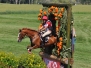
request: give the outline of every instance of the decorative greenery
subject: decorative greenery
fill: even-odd
[[[64,58],[68,57],[68,52],[70,51],[66,50],[67,48],[65,50],[66,45],[67,35],[67,9],[64,7],[60,7],[53,6],[49,7],[45,7],[42,9],[40,9],[39,13],[40,12],[38,16],[38,20],[42,20],[42,18],[44,15],[49,16],[51,14],[53,14],[55,16],[55,20],[58,21],[58,26],[55,27],[58,27],[58,35],[60,42],[59,41],[53,50],[52,49],[52,54],[56,56],[61,56],[59,57]],[[40,23],[40,25],[41,25],[41,24]],[[56,29],[56,31],[57,31],[57,30]]]
[[[59,22],[57,27],[58,27],[58,32],[59,32],[58,36],[60,40],[60,42],[57,43],[57,46],[52,50],[52,54],[56,56],[62,55],[60,56],[62,58],[68,57],[68,51],[63,50],[65,49],[64,46],[66,46],[66,43],[65,40],[67,40],[67,36],[66,35],[67,35],[67,11],[65,7],[55,7],[55,6],[51,6],[51,7],[44,7],[43,9],[40,9],[39,13],[40,12],[38,16],[38,20],[42,20],[42,18],[44,15],[47,15],[47,16],[51,14],[53,14],[55,16],[55,20],[58,20]],[[65,55],[66,52],[66,55]],[[61,24],[59,25],[59,24]],[[60,25],[62,25],[60,26]],[[57,31],[57,30],[56,30]]]
[[[29,68],[40,68],[44,67],[45,68],[45,64],[44,63],[39,56],[37,56],[33,54],[24,54],[19,57],[15,57],[14,54],[10,53],[0,52],[0,68],[16,68],[20,67]]]

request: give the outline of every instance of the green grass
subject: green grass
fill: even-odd
[[[91,8],[90,10],[91,5],[74,5],[72,8],[72,12],[84,12],[82,13],[86,12],[90,12],[91,14]]]
[[[91,23],[90,25],[91,21],[90,19],[91,17],[91,13],[86,12],[88,13],[85,14],[81,13],[76,14],[78,13],[75,14],[74,12],[74,15],[75,21],[74,25],[76,29],[77,37],[77,39],[75,47],[74,62],[75,60],[74,64],[74,68],[79,68],[77,67],[82,68],[91,68],[91,65],[90,67],[91,63],[91,58],[90,60],[91,56],[90,54],[91,48],[90,43],[91,39],[90,35],[91,37],[91,28],[90,30],[91,26]]]
[[[19,5],[13,4],[14,5],[10,4],[4,4],[0,3],[0,8],[3,8],[1,9],[0,10],[0,12],[13,11],[37,11],[41,9],[42,7],[42,5],[35,4],[37,5],[29,4],[17,4]]]
[[[73,8],[74,22],[75,20],[74,26],[76,30],[77,38],[75,46],[75,50],[74,59],[75,63],[74,61],[74,66],[72,67],[77,68],[91,68],[91,55],[90,54],[91,48],[90,43],[91,39],[90,35],[91,37],[91,28],[90,30],[91,26],[90,22],[91,24],[91,18],[90,20],[91,16],[91,8],[90,10],[91,5],[87,6],[89,5],[75,5],[77,6],[73,6],[72,10]]]
[[[30,28],[35,29],[37,30],[40,23],[40,21],[38,21],[37,16],[39,12],[38,12],[42,7],[41,5],[27,5],[29,4],[25,5],[24,4],[20,5],[6,4],[5,4],[0,4],[0,9],[1,7],[0,12],[0,49],[1,51],[10,52],[14,53],[17,57],[18,56],[22,54],[27,53],[27,51],[26,47],[29,43],[30,44],[29,38],[25,38],[21,43],[18,43],[17,40],[18,30],[21,28],[26,27]],[[74,58],[74,62],[73,67],[76,68],[91,68],[91,53],[90,55],[91,49],[90,43],[91,41],[91,28],[90,30],[91,26],[91,8],[90,10],[91,4],[90,6],[86,5],[75,5],[77,6],[73,6],[72,9],[73,14],[74,18],[74,26],[76,30],[76,35],[77,33],[75,48]],[[40,49],[35,49],[37,50],[33,50],[33,53],[38,54],[39,50]],[[32,7],[34,6],[34,8]]]

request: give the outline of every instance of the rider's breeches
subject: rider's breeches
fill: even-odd
[[[49,29],[48,31],[43,34],[42,37],[44,37],[52,33],[51,32]]]

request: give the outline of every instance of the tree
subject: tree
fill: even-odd
[[[18,0],[15,0],[15,3],[18,4]]]
[[[30,4],[30,0],[29,0],[29,4]]]

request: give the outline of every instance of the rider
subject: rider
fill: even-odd
[[[45,37],[51,34],[52,32],[52,23],[50,20],[49,21],[47,16],[43,16],[42,19],[43,20],[42,27],[38,30],[42,31],[45,30],[45,32],[42,36],[43,42],[45,42]]]

